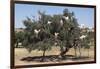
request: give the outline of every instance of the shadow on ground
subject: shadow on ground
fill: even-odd
[[[53,62],[57,62],[67,60],[72,60],[73,61],[78,60],[82,60],[89,59],[89,57],[76,57],[73,55],[65,55],[64,58],[62,58],[57,55],[50,55],[48,56],[44,56],[46,57],[40,56],[28,57],[24,57],[21,59],[19,60],[24,61],[31,62],[35,61],[34,62],[48,62],[52,61]],[[44,60],[42,61],[41,60],[44,58]]]

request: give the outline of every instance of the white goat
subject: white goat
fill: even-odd
[[[62,27],[63,24],[63,20],[61,18],[60,23]]]
[[[48,22],[47,24],[51,24],[53,22],[49,21]]]
[[[34,30],[35,34],[38,34],[40,32],[40,28],[39,30],[35,29]]]
[[[66,20],[69,20],[69,17],[68,16],[64,16],[62,17]]]
[[[56,33],[55,31],[55,38],[57,38],[59,33]]]
[[[83,35],[79,37],[81,38],[79,39],[83,39],[87,37],[87,35]]]

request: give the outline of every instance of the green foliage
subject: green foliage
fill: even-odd
[[[24,39],[24,32],[15,32],[15,42],[16,46],[14,47],[18,47],[18,43],[22,43]]]
[[[91,43],[93,38],[92,35],[92,33],[91,35],[89,31],[87,34],[87,36],[83,42],[84,42],[84,48],[88,49],[93,45],[89,44]]]
[[[52,35],[50,33],[50,27],[47,27],[50,25],[47,24],[48,20],[48,18],[52,18],[49,16],[47,16],[43,13],[39,12],[39,14],[41,14],[42,19],[41,17],[39,21],[33,21],[29,18],[26,18],[28,19],[23,21],[26,28],[25,29],[25,34],[24,38],[25,36],[23,43],[24,46],[30,53],[32,50],[36,50],[35,49],[43,51],[51,49],[51,45],[52,47],[51,42],[52,41],[51,38]],[[37,34],[33,31],[35,30],[40,30],[38,29],[42,30]]]
[[[50,50],[55,43],[57,43],[57,46],[60,46],[61,48],[63,47],[68,48],[66,47],[70,48],[70,45],[72,48],[71,44],[72,46],[74,39],[79,37],[79,30],[77,20],[74,16],[74,12],[70,13],[68,9],[65,9],[63,12],[63,14],[56,15],[50,16],[51,15],[46,15],[45,12],[40,12],[40,11],[38,12],[40,16],[39,19],[40,20],[35,21],[33,18],[33,22],[30,18],[27,17],[27,19],[23,21],[24,24],[26,28],[25,27],[25,32],[23,44],[28,51],[30,52],[35,49],[43,51],[48,50]],[[41,31],[37,34],[34,33],[35,28],[36,29]],[[59,33],[56,39],[55,37],[55,33]],[[67,20],[63,17],[68,17],[69,19]],[[48,24],[48,21],[52,23]],[[61,25],[61,21],[62,19],[62,23]]]

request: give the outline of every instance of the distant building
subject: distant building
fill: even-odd
[[[93,32],[94,32],[94,28],[91,28],[90,31]]]
[[[86,27],[88,28],[81,28],[81,31],[84,32],[94,32],[94,28],[90,28]]]
[[[15,28],[15,32],[24,32],[24,28]]]
[[[79,26],[82,32],[94,32],[94,28],[92,27],[90,28],[86,26],[83,24]]]

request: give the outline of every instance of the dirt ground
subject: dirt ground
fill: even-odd
[[[71,62],[69,63],[74,62],[83,62],[90,61],[94,61],[94,47],[91,47],[90,52],[89,50],[89,58],[87,57],[88,53],[88,51],[85,49],[81,49],[82,53],[82,55],[81,53],[82,58],[73,59],[75,58],[75,53],[73,48],[70,49],[69,52],[66,53],[66,55],[67,59],[59,61],[56,61],[56,58],[59,54],[60,52],[59,53],[59,48],[55,47],[53,48],[52,49],[52,50],[46,52],[46,56],[50,57],[50,55],[53,55],[55,58],[53,61],[48,61],[44,62],[34,61],[35,60],[31,61],[27,61],[23,59],[28,58],[26,59],[31,58],[35,58],[36,61],[38,57],[39,59],[41,55],[42,57],[42,51],[33,50],[31,53],[27,53],[29,52],[24,48],[15,48],[15,65],[29,65],[42,64],[49,64],[52,63],[50,64],[55,63],[67,63]],[[79,53],[77,49],[77,57],[79,57]]]

